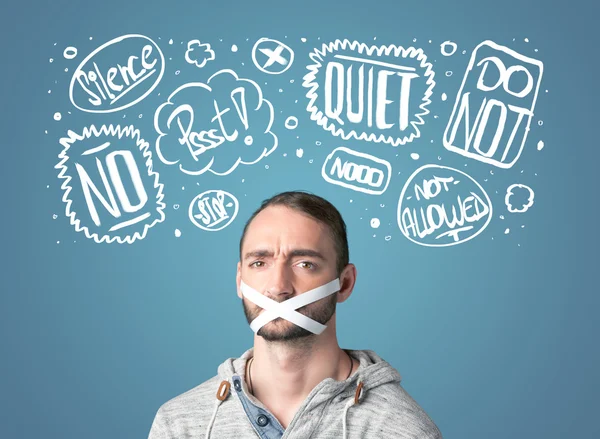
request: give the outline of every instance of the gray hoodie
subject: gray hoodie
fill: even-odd
[[[347,439],[370,438],[442,439],[442,435],[433,421],[400,384],[401,377],[397,370],[371,350],[345,350],[360,363],[358,369],[346,381],[338,381],[327,377],[315,387],[300,406],[286,430],[262,403],[249,393],[245,380],[245,365],[254,353],[252,347],[239,358],[229,358],[218,367],[218,375],[190,390],[166,402],[158,409],[151,428],[148,439],[209,439],[251,438],[274,439]]]

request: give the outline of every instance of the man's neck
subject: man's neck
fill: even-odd
[[[266,342],[262,337],[255,335],[254,346],[254,358],[251,364],[251,379],[253,395],[259,400],[279,418],[278,413],[283,417],[284,408],[293,408],[293,413],[317,384],[327,378],[332,378],[340,381],[345,380],[351,369],[351,362],[346,353],[338,346],[334,325],[329,327],[320,335],[307,337],[291,342]]]

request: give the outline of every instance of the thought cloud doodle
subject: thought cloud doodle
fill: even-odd
[[[203,68],[208,62],[215,59],[215,52],[211,48],[210,44],[206,43],[201,43],[200,40],[195,39],[191,40],[187,43],[187,49],[185,53],[185,59],[187,63],[194,65],[199,68]]]
[[[210,190],[197,195],[190,204],[188,212],[190,220],[194,225],[201,229],[208,231],[218,231],[223,229],[233,222],[237,215],[239,208],[239,203],[236,197],[226,191],[220,190]]]
[[[149,95],[159,83],[164,73],[165,63],[163,55],[160,49],[153,40],[145,36],[132,34],[119,37],[107,42],[96,49],[85,58],[76,69],[70,82],[69,95],[72,104],[81,111],[92,113],[111,113],[131,107]]]
[[[443,138],[444,147],[461,155],[503,168],[511,168],[522,153],[533,116],[543,71],[543,62],[522,55],[508,48],[489,41],[484,41],[475,48],[471,57]],[[471,111],[471,107],[475,107],[475,111]]]
[[[195,82],[182,85],[171,94],[166,102],[159,106],[155,113],[154,126],[159,135],[156,141],[156,151],[161,161],[168,165],[178,164],[181,171],[190,175],[199,175],[209,171],[217,175],[228,175],[241,163],[247,165],[256,163],[273,152],[279,143],[277,137],[271,130],[274,118],[274,112],[271,103],[263,97],[261,88],[253,81],[238,77],[234,71],[226,69],[213,74],[206,83]],[[233,164],[231,158],[231,151],[235,151]]]
[[[391,166],[389,162],[371,155],[357,152],[345,147],[338,147],[327,156],[322,168],[322,176],[327,182],[360,192],[375,195],[380,195],[385,192],[389,184],[391,176]]]
[[[58,177],[63,180],[61,188],[64,192],[62,200],[66,203],[66,214],[76,231],[83,231],[87,237],[99,243],[103,242],[132,243],[137,239],[144,239],[149,228],[164,220],[163,186],[159,181],[159,174],[153,171],[152,155],[148,142],[142,139],[139,131],[132,126],[125,127],[109,125],[102,125],[99,129],[92,125],[83,129],[80,135],[69,129],[68,136],[60,139],[60,143],[65,149],[59,154],[60,162],[54,167],[60,170]]]
[[[487,227],[492,217],[492,204],[486,192],[473,178],[461,171],[449,167],[434,165],[425,165],[417,170],[410,176],[401,193],[398,205],[397,218],[400,231],[411,241],[422,246],[437,247],[451,246],[465,242],[477,236]]]
[[[309,73],[303,77],[303,86],[308,88],[307,97],[309,101],[307,107],[311,119],[331,133],[346,140],[353,139],[387,143],[397,146],[405,144],[421,136],[419,126],[424,124],[423,116],[428,114],[431,94],[435,85],[433,69],[422,49],[398,46],[369,46],[363,43],[337,40],[313,51],[309,56],[314,63],[308,66]]]
[[[534,191],[529,186],[521,184],[513,184],[508,187],[505,197],[505,203],[507,208],[510,213],[522,213],[527,212],[534,203]]]

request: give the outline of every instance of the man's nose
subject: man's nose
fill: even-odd
[[[270,271],[270,277],[267,290],[268,294],[278,301],[285,300],[285,296],[289,296],[293,294],[293,286],[291,280],[291,270],[288,263],[276,261]]]

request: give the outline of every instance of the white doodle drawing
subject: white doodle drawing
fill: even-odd
[[[60,170],[58,177],[64,180],[60,186],[64,193],[62,198],[66,205],[66,215],[77,232],[83,231],[87,237],[98,243],[132,243],[137,239],[144,239],[149,228],[164,220],[163,183],[159,183],[159,175],[153,169],[152,155],[148,142],[141,138],[140,132],[132,126],[102,125],[99,129],[92,125],[83,129],[82,135],[69,130],[68,137],[60,138],[60,143],[64,148],[58,157],[62,160],[54,167]]]
[[[440,50],[442,55],[445,56],[451,56],[456,52],[457,48],[457,44],[451,41],[447,40],[440,45]]]
[[[475,48],[470,59],[447,126],[444,133],[443,142],[445,148],[458,154],[506,169],[512,167],[522,153],[530,127],[541,81],[544,63],[522,55],[508,48],[489,41],[484,41]],[[472,105],[477,108],[476,113],[470,110]]]
[[[76,58],[77,54],[78,53],[77,48],[70,46],[66,48],[65,48],[63,52],[63,55],[65,59],[70,60]]]
[[[292,130],[298,127],[298,119],[294,116],[290,116],[285,120],[284,125],[286,129]]]
[[[208,190],[196,196],[190,204],[188,213],[190,219],[193,224],[201,229],[208,231],[218,231],[223,229],[233,222],[237,215],[239,208],[239,203],[236,197],[228,192],[221,190]]]
[[[303,86],[308,88],[307,97],[309,101],[307,107],[311,119],[335,136],[343,138],[387,143],[396,146],[405,144],[421,136],[419,126],[424,124],[423,116],[427,115],[433,89],[435,85],[433,68],[422,50],[413,47],[405,48],[401,46],[369,46],[363,43],[337,40],[313,51],[310,56],[314,64],[308,66],[309,73],[303,77]]]
[[[455,245],[465,242],[477,236],[488,226],[493,214],[491,201],[481,185],[466,173],[449,167],[429,164],[421,167],[410,176],[402,190],[398,205],[397,218],[399,227],[404,236],[416,244],[431,247],[443,247]]]
[[[208,62],[215,59],[215,52],[211,48],[210,44],[206,43],[201,43],[200,40],[195,39],[191,40],[187,43],[187,49],[185,53],[185,59],[187,63],[194,65],[199,68],[203,68]]]
[[[294,52],[290,47],[277,40],[266,38],[260,38],[254,45],[252,51],[252,59],[256,67],[261,71],[265,73],[274,75],[286,72],[291,66],[294,60]]]
[[[197,82],[182,85],[171,94],[166,102],[159,106],[155,113],[154,126],[159,135],[156,144],[157,154],[162,162],[168,165],[178,164],[180,171],[190,175],[199,175],[209,171],[217,175],[228,175],[241,163],[247,165],[254,164],[270,154],[277,148],[278,138],[271,130],[274,119],[274,111],[270,102],[264,98],[260,87],[253,81],[238,77],[234,71],[226,69],[217,72],[210,77],[206,84]],[[235,151],[233,164],[231,157]]]
[[[505,197],[505,203],[507,208],[510,213],[523,213],[528,211],[530,207],[534,204],[534,192],[529,186],[521,184],[511,184],[507,189]],[[512,198],[516,198],[525,199],[527,202],[521,202],[522,207],[518,208],[514,207],[512,200]]]
[[[375,195],[380,195],[385,192],[389,184],[391,177],[391,164],[387,161],[368,154],[357,152],[345,147],[338,147],[327,156],[322,167],[322,176],[327,182],[360,192]]]
[[[119,37],[107,42],[96,49],[83,60],[75,71],[71,80],[69,90],[69,97],[73,105],[81,111],[93,113],[109,113],[119,111],[131,107],[145,98],[155,89],[163,76],[165,65],[164,57],[158,45],[151,39],[142,35],[132,34]]]

